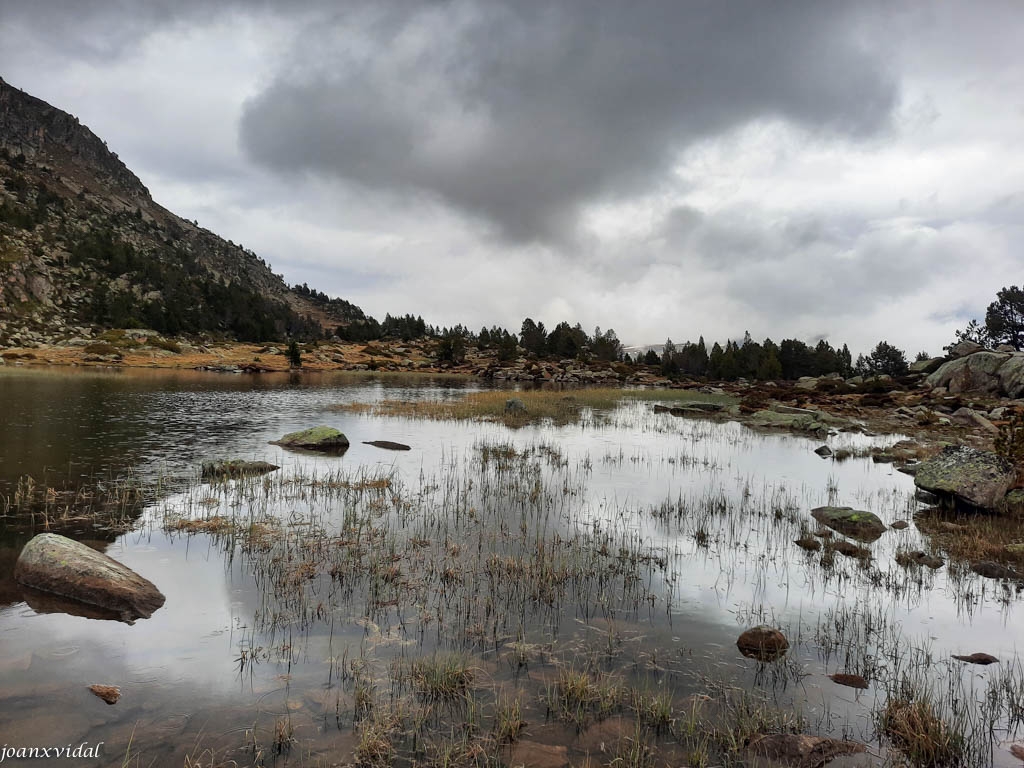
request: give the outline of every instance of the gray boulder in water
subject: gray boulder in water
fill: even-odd
[[[21,584],[34,589],[54,594],[113,611],[130,623],[139,618],[148,618],[165,603],[165,597],[152,583],[117,561],[78,542],[60,535],[45,533],[36,535],[24,547],[15,565],[14,578]]]
[[[1016,471],[1012,464],[993,453],[966,446],[958,446],[945,448],[942,453],[920,464],[914,478],[917,487],[943,497],[950,498],[973,507],[988,509],[996,508],[1004,499],[1016,478]]]
[[[348,448],[350,444],[348,438],[337,429],[325,426],[320,426],[287,434],[278,440],[270,443],[284,447],[324,452],[341,452]]]
[[[850,507],[824,506],[813,509],[811,513],[813,518],[819,522],[847,536],[866,542],[872,542],[878,539],[887,529],[883,522],[872,512],[854,509]]]

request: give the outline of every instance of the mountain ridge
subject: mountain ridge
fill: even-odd
[[[87,335],[97,329],[116,327],[149,327],[166,334],[207,333],[248,340],[329,335],[339,326],[367,320],[359,307],[341,299],[316,301],[292,288],[257,255],[179,216],[154,201],[147,187],[94,132],[72,115],[0,79],[0,290],[0,342],[22,337],[29,341],[50,336]]]

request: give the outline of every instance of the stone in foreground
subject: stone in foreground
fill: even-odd
[[[330,427],[320,426],[287,434],[278,440],[270,443],[284,447],[324,452],[340,452],[346,450],[350,443],[346,436],[338,430]]]
[[[746,750],[754,757],[766,758],[772,761],[772,765],[780,764],[802,768],[819,768],[839,756],[856,754],[865,752],[867,746],[859,743],[812,736],[805,734],[762,734],[751,737]]]
[[[121,695],[120,688],[116,686],[104,685],[97,684],[89,686],[89,690],[95,695],[100,698],[109,705],[115,704],[119,699]]]
[[[823,506],[812,510],[812,517],[819,522],[838,532],[861,541],[870,542],[877,540],[887,529],[880,519],[871,512],[854,509],[850,507]]]
[[[279,466],[262,461],[227,460],[228,461],[206,462],[202,463],[201,475],[203,479],[235,479],[244,477],[257,476],[278,470]]]
[[[761,661],[774,661],[783,656],[788,649],[789,645],[787,638],[780,630],[765,625],[761,625],[747,630],[741,634],[737,641],[737,647],[743,656]]]
[[[993,453],[966,446],[948,447],[935,457],[921,463],[914,479],[917,487],[977,508],[990,509],[996,508],[1004,498],[1016,479],[1016,471],[1013,465]]]
[[[29,587],[114,611],[129,623],[139,618],[148,618],[165,603],[165,597],[153,584],[119,562],[78,542],[56,534],[45,533],[37,535],[25,545],[15,566],[14,577],[19,583]]]

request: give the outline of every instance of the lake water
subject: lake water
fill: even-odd
[[[874,714],[903,680],[923,680],[945,695],[945,706],[970,710],[975,729],[995,723],[991,750],[976,764],[1017,765],[1005,750],[1020,675],[1017,591],[956,567],[908,572],[893,562],[898,550],[928,548],[914,525],[913,479],[869,458],[834,462],[813,454],[821,440],[754,432],[737,423],[654,414],[649,403],[631,403],[568,426],[534,425],[512,431],[500,424],[384,418],[337,410],[339,403],[458,397],[477,384],[342,374],[237,376],[199,373],[0,369],[0,491],[9,499],[24,474],[45,486],[71,485],[131,474],[164,490],[142,508],[128,532],[81,524],[67,530],[154,581],[168,601],[152,618],[130,625],[67,614],[23,592],[9,575],[28,532],[8,524],[0,544],[0,745],[47,746],[103,742],[103,765],[333,765],[368,756],[369,736],[387,731],[395,764],[442,764],[451,743],[484,743],[503,704],[518,701],[526,724],[516,744],[496,752],[506,764],[544,762],[553,747],[575,764],[608,765],[637,738],[650,742],[650,764],[673,764],[694,749],[700,734],[668,736],[638,716],[637,695],[668,697],[677,709],[712,691],[749,691],[783,711],[801,713],[807,732],[866,741],[871,764],[883,764],[885,744],[876,737]],[[849,505],[912,524],[871,544],[871,561],[803,552],[792,540],[818,528],[808,512],[823,504]],[[342,456],[294,454],[267,444],[284,433],[321,423],[339,428],[353,444]],[[784,660],[766,664],[742,657],[734,644],[740,631],[762,622],[783,628],[792,645]],[[220,458],[265,459],[283,467],[265,478],[210,486],[197,481],[200,462]],[[472,686],[455,703],[430,697],[422,664],[452,657],[472,671]],[[576,719],[558,709],[567,670],[634,693],[610,696],[608,709],[585,700]],[[829,437],[832,448],[892,443],[900,436],[872,438],[850,433]],[[949,661],[950,653],[994,653],[1002,663],[980,668]],[[834,684],[828,673],[864,673],[873,684],[864,692]],[[119,685],[123,698],[110,707],[86,690],[93,683]],[[392,453],[362,443],[382,439],[407,443],[413,450]],[[226,521],[208,533],[192,522]]]

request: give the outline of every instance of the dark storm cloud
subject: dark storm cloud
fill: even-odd
[[[879,61],[860,45],[855,4],[810,2],[747,2],[537,3],[517,1],[380,4],[318,20],[298,41],[290,60],[268,87],[248,104],[241,126],[243,145],[256,161],[284,172],[304,171],[333,176],[376,190],[425,193],[493,224],[511,241],[564,241],[572,235],[581,205],[649,190],[669,177],[675,154],[693,142],[759,118],[781,118],[817,132],[858,138],[884,128],[896,98],[896,88]]]

